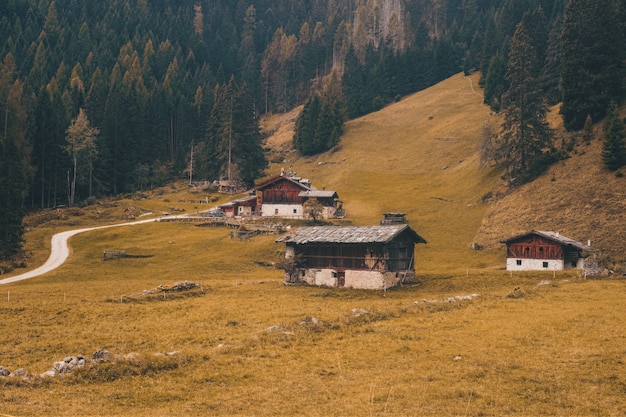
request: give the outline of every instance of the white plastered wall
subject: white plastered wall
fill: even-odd
[[[540,271],[543,270],[547,271],[562,270],[564,269],[564,265],[562,260],[553,260],[531,259],[507,258],[506,270],[513,271],[525,271],[536,270]],[[518,261],[521,261],[521,265],[518,265]],[[545,262],[547,266],[543,266]]]
[[[271,217],[294,218],[303,218],[303,210],[302,205],[294,204],[269,204],[263,203],[261,210],[261,215],[264,217]]]

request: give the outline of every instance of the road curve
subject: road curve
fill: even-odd
[[[0,285],[24,280],[45,274],[59,267],[66,261],[70,254],[70,248],[68,242],[69,238],[77,234],[89,231],[122,226],[129,226],[158,221],[158,219],[150,219],[128,223],[123,223],[111,225],[87,228],[72,230],[63,232],[53,235],[51,242],[51,252],[49,257],[43,265],[35,269],[16,276],[0,280]]]

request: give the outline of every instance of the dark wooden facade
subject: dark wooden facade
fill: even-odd
[[[279,204],[303,204],[304,198],[300,196],[300,192],[311,190],[306,184],[301,183],[286,176],[279,175],[261,183],[256,186],[257,194],[257,205],[260,206],[264,203]]]
[[[414,249],[417,243],[427,242],[406,224],[379,226],[325,226],[303,227],[277,240],[286,244],[286,260],[292,259],[294,263],[285,269],[285,282],[290,284],[303,283],[318,285],[372,289],[384,289],[413,278],[415,274]]]
[[[548,231],[538,231],[535,230],[501,241],[507,245],[507,269],[541,269],[550,268],[559,269],[582,268],[584,264],[585,253],[591,249],[589,246],[573,240],[554,232]]]
[[[535,234],[529,234],[507,243],[507,257],[511,258],[534,259],[563,259],[563,248],[562,244],[556,242]]]

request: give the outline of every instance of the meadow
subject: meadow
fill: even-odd
[[[0,416],[281,416],[294,415],[317,416],[619,416],[626,407],[626,341],[624,292],[626,281],[618,277],[585,279],[577,272],[510,273],[504,270],[503,247],[478,251],[469,249],[490,207],[481,197],[499,186],[496,168],[478,169],[476,143],[489,112],[475,88],[476,79],[459,75],[425,92],[409,97],[383,111],[349,122],[339,150],[312,158],[295,158],[288,153],[274,161],[270,174],[288,164],[319,187],[337,190],[348,213],[347,222],[374,225],[385,211],[405,211],[412,227],[429,242],[416,248],[417,282],[383,292],[283,285],[282,272],[273,266],[284,250],[271,235],[244,240],[231,239],[228,228],[199,227],[191,223],[152,223],[82,233],[71,238],[72,254],[67,263],[47,275],[0,287],[0,365],[10,369],[27,368],[32,378],[0,378]],[[203,208],[193,201],[205,197],[180,185],[79,209],[40,213],[27,221],[26,249],[31,253],[28,269],[45,262],[51,234],[72,228],[123,222],[126,206],[148,219],[176,206],[190,212]],[[40,375],[65,357],[80,354],[89,356],[101,348],[125,358],[42,379]],[[186,281],[202,284],[199,290],[154,296],[137,296],[144,290]],[[103,252],[111,248],[151,257],[103,260]]]

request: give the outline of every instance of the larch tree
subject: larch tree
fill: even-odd
[[[504,160],[508,175],[512,182],[521,183],[528,181],[541,173],[546,166],[545,158],[550,154],[552,146],[552,133],[546,120],[547,107],[541,93],[538,74],[539,68],[536,50],[522,21],[518,26],[512,39],[507,70],[505,77],[510,87],[503,96],[504,112],[504,119],[501,130]]]
[[[67,130],[65,150],[70,157],[73,163],[71,180],[68,173],[68,194],[69,206],[73,206],[75,202],[76,189],[79,167],[79,162],[83,162],[87,165],[89,176],[89,191],[91,196],[91,187],[92,167],[98,153],[97,140],[99,129],[91,126],[84,110],[81,108],[77,117],[71,123]]]

